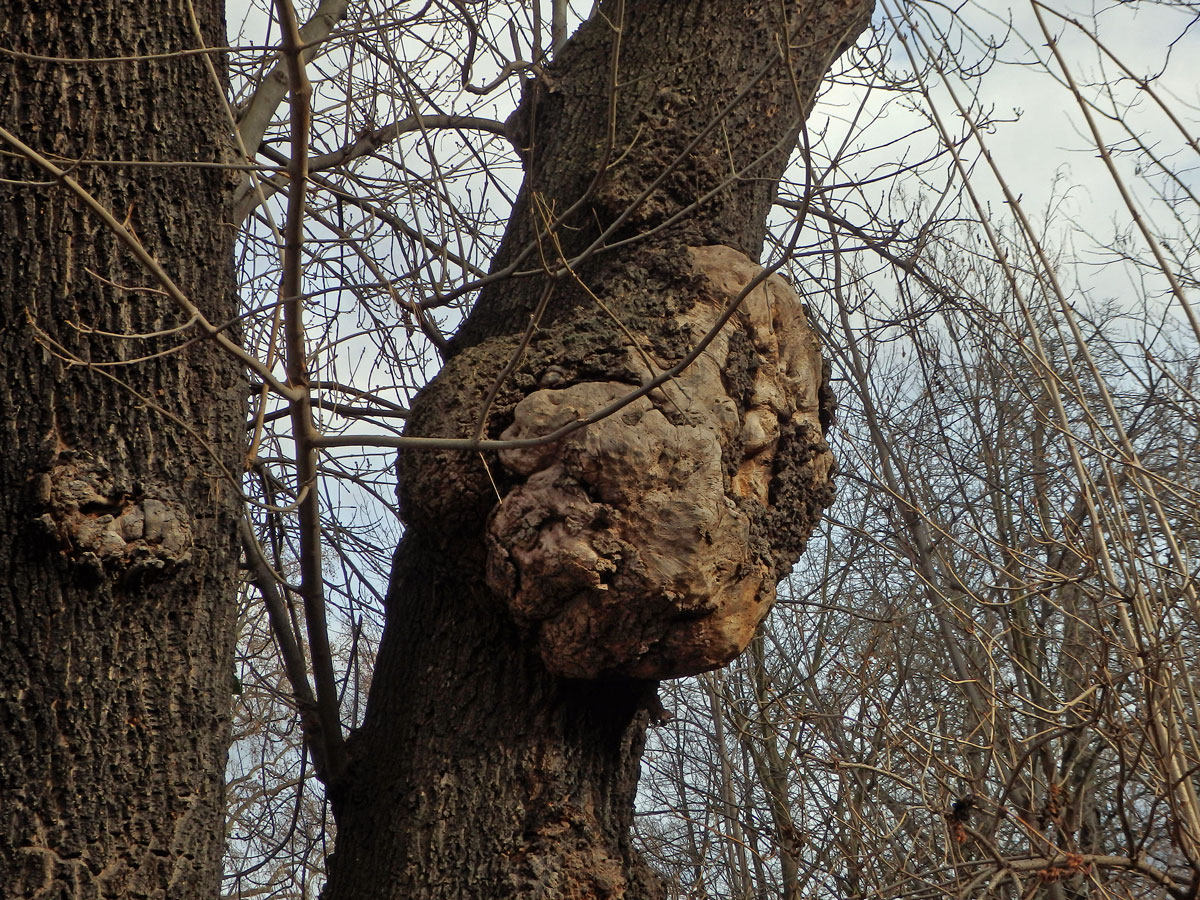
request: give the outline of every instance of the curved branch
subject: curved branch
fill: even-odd
[[[287,94],[289,83],[288,66],[282,55],[273,69],[258,87],[238,118],[238,130],[244,145],[252,150],[261,143],[273,115]],[[307,64],[315,56],[320,44],[329,36],[337,22],[343,18],[351,0],[323,0],[311,18],[300,30],[300,40],[305,48],[302,52],[303,61]]]

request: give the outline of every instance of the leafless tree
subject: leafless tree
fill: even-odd
[[[9,451],[1,487],[8,583],[0,592],[0,796],[12,814],[0,845],[0,876],[15,896],[213,896],[219,881],[220,756],[232,727],[227,896],[862,897],[1194,896],[1200,881],[1196,683],[1196,384],[1194,112],[1169,83],[1195,11],[1185,4],[1124,3],[1082,19],[1038,3],[1011,9],[898,2],[428,2],[273,1],[232,7],[227,48],[219,3],[47,5],[3,9],[0,159],[11,272],[0,280]],[[1022,186],[998,162],[997,138],[1021,126],[989,97],[997,80],[1027,76],[1062,109],[1118,212],[1116,223],[1072,221],[1069,179],[1027,209]],[[1119,37],[1135,12],[1161,22],[1165,58],[1157,75],[1124,58]]]

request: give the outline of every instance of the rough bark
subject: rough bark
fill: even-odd
[[[191,333],[132,340],[97,333],[157,333],[183,324],[183,318],[100,221],[63,188],[5,146],[0,166],[0,518],[0,894],[7,898],[214,897],[219,888],[235,594],[237,487],[244,417],[240,368],[206,342],[178,349]],[[61,165],[132,228],[211,321],[228,321],[234,312],[233,235],[222,208],[231,187],[220,170],[162,165],[176,160],[220,162],[226,132],[216,87],[197,56],[124,63],[55,62],[0,56],[0,124]],[[153,54],[196,47],[185,2],[0,2],[5,48],[26,53],[71,59]],[[224,44],[223,8],[217,0],[192,0],[208,46]],[[142,160],[143,167],[72,162],[79,160]],[[146,361],[103,365],[157,354]]]
[[[515,358],[486,412],[485,437],[540,434],[678,364],[731,302],[749,287],[744,305],[680,381],[645,396],[612,419],[546,449],[491,456],[413,450],[401,455],[400,501],[409,530],[396,556],[385,630],[364,725],[351,741],[351,768],[332,793],[339,831],[326,898],[651,897],[661,891],[628,842],[644,728],[654,707],[653,680],[721,665],[746,644],[832,493],[819,355],[794,292],[756,266],[774,191],[822,76],[867,24],[871,2],[775,4],[690,0],[681,3],[606,2],[527,93],[510,126],[526,152],[527,178],[493,271],[510,276],[488,285],[456,340],[454,357],[415,402],[409,434],[472,437],[491,387]],[[554,275],[539,270],[541,257],[574,262]],[[547,222],[560,219],[537,251],[523,253]]]

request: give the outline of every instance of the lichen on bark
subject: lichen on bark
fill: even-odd
[[[549,671],[575,678],[622,676],[652,679],[692,674],[725,664],[744,649],[775,600],[775,584],[791,568],[832,495],[833,460],[821,427],[822,358],[796,292],[779,275],[767,275],[738,249],[714,245],[684,249],[672,288],[649,305],[660,315],[645,316],[647,300],[609,286],[605,307],[627,313],[627,330],[594,328],[563,320],[540,336],[499,393],[491,411],[487,436],[513,439],[536,438],[606,407],[665,370],[713,329],[725,308],[737,302],[737,311],[684,373],[605,418],[550,444],[499,451],[489,469],[479,457],[445,451],[406,453],[401,482],[405,513],[423,525],[459,528],[486,513],[487,583],[531,637]],[[486,388],[516,346],[516,338],[493,338],[467,350],[450,363],[452,390],[435,382],[416,404],[413,417],[433,434],[464,435],[474,426]]]

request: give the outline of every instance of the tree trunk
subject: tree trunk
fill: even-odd
[[[543,76],[529,84],[509,127],[526,154],[527,179],[492,272],[509,276],[488,284],[454,344],[454,357],[415,402],[409,434],[470,438],[485,415],[485,437],[534,437],[590,413],[678,364],[711,328],[721,331],[681,378],[628,404],[620,413],[550,445],[489,456],[425,450],[402,453],[399,495],[408,530],[396,557],[384,634],[363,726],[352,739],[348,775],[331,789],[338,830],[326,898],[650,897],[662,892],[628,838],[641,751],[656,680],[721,666],[745,647],[831,495],[832,460],[822,434],[828,400],[815,341],[790,286],[756,266],[773,195],[822,77],[868,23],[870,0],[766,4],[711,0],[663,3],[610,0],[572,38]],[[722,314],[742,293],[748,296],[722,329]]]
[[[61,184],[4,144],[0,164],[0,499],[0,889],[4,897],[215,897],[219,890],[237,560],[236,527],[244,418],[244,389],[238,364],[207,341],[185,346],[195,330],[161,334],[187,320],[103,223]],[[233,238],[223,207],[231,186],[218,168],[170,166],[171,161],[223,162],[228,130],[221,109],[221,92],[197,55],[87,65],[66,60],[162,54],[198,46],[187,11],[193,8],[208,47],[226,43],[222,6],[217,0],[158,3],[1,1],[5,49],[44,58],[0,55],[0,125],[63,168],[131,228],[211,322],[228,322],[234,315]],[[137,160],[144,165],[107,165],[96,160]]]

